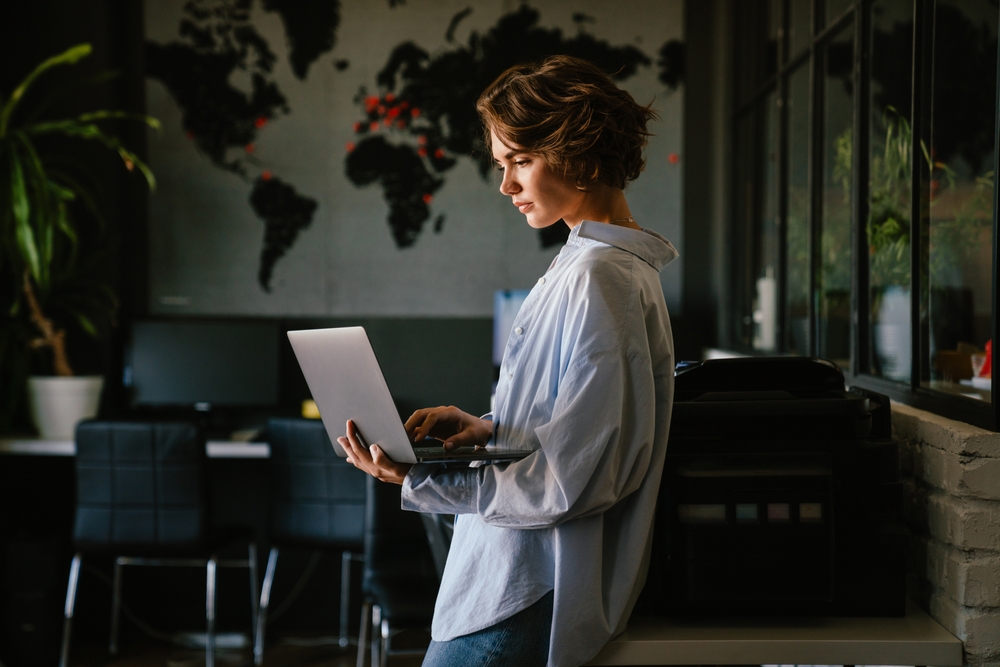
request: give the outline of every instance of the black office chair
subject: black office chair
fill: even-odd
[[[267,428],[267,437],[271,447],[272,503],[270,515],[270,537],[271,547],[262,587],[254,653],[255,665],[261,665],[263,658],[266,618],[270,600],[270,594],[280,547],[340,552],[341,559],[340,646],[349,645],[348,632],[351,568],[352,561],[360,560],[364,542],[366,476],[336,454],[321,421],[301,419],[270,419]]]
[[[420,514],[401,510],[401,487],[381,482],[367,476],[367,488],[363,590],[365,599],[362,611],[358,646],[357,667],[363,667],[367,632],[371,629],[371,666],[384,667],[389,655],[422,655],[426,650],[395,650],[392,646],[392,638],[404,629],[430,627],[439,582],[435,564]]]
[[[66,597],[60,667],[67,667],[78,580],[83,553],[113,554],[115,559],[109,652],[117,654],[123,568],[127,565],[201,567],[206,568],[206,667],[214,667],[216,574],[217,567],[249,567],[252,621],[256,622],[257,600],[256,546],[249,537],[247,560],[224,560],[217,557],[218,548],[247,535],[210,529],[206,489],[205,440],[194,424],[92,421],[79,424],[76,431],[76,472],[77,498],[74,528],[75,553],[71,565]]]

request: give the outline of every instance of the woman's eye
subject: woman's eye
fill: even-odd
[[[514,162],[515,165],[520,166],[524,166],[528,164],[529,164],[530,160],[519,160]]]

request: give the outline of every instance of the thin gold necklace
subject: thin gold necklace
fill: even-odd
[[[607,223],[615,225],[622,223],[627,223],[636,224],[635,220],[631,217],[624,218],[611,220]]]

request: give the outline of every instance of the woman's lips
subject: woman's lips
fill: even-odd
[[[532,202],[514,202],[514,205],[518,207],[519,211],[523,214],[532,206]]]

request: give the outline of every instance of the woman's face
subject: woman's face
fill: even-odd
[[[495,166],[503,173],[499,192],[512,198],[512,202],[525,216],[530,227],[538,229],[547,227],[563,219],[571,229],[582,220],[582,208],[587,194],[579,189],[570,180],[559,174],[553,172],[544,160],[536,154],[520,152],[505,145],[491,131],[492,149]]]

